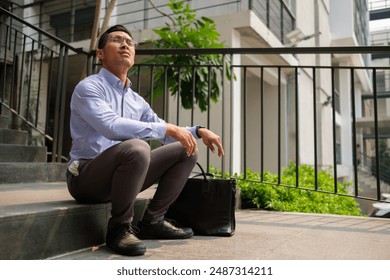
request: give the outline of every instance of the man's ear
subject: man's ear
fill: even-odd
[[[102,50],[101,49],[97,49],[96,52],[97,57],[101,60],[104,58],[104,54]]]

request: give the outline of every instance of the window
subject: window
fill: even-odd
[[[68,12],[51,16],[50,25],[56,29],[56,36],[68,42],[78,41],[90,38],[93,25],[95,11],[95,7],[85,8],[76,10],[75,13],[74,26],[71,25],[71,12]]]
[[[341,149],[341,144],[337,142],[336,143],[336,163],[338,164],[342,164]]]
[[[260,18],[277,38],[283,43],[285,43],[285,35],[289,33],[295,29],[295,0],[261,0],[257,1],[251,1],[251,5],[250,9]]]

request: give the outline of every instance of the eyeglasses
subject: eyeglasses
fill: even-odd
[[[116,36],[113,36],[109,39],[114,43],[120,45],[124,43],[125,42],[129,47],[133,47],[137,46],[137,42],[134,41],[134,40],[118,35],[114,35]]]

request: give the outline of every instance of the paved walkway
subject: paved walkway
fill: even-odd
[[[187,240],[146,240],[147,251],[144,256],[136,257],[126,257],[114,254],[104,246],[90,248],[74,253],[57,257],[57,259],[64,259],[105,260],[111,259],[122,260],[126,259],[149,260],[265,260],[390,260],[390,219],[385,219],[328,215],[319,215],[295,213],[286,213],[251,210],[238,210],[236,214],[237,224],[235,236],[229,237],[216,237],[196,236]]]

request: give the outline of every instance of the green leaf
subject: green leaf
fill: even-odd
[[[198,67],[196,71],[196,81],[200,82],[196,86],[195,94],[192,91],[192,70],[181,72],[173,69],[168,76],[168,87],[170,94],[174,96],[179,93],[181,98],[182,106],[187,109],[193,108],[193,99],[199,107],[201,111],[207,110],[209,105],[208,95],[213,102],[217,102],[220,94],[220,79],[225,74],[228,79],[231,79],[230,68],[230,63],[226,61],[226,73],[222,72],[222,56],[218,55],[204,55],[199,57],[171,56],[160,56],[148,59],[148,63],[152,63],[176,65],[216,65],[210,69],[211,81],[211,88],[209,93],[208,84],[208,68],[204,67]],[[184,1],[170,0],[167,5],[171,10],[173,15],[172,18],[177,25],[170,25],[166,23],[164,27],[152,29],[161,39],[150,41],[154,47],[159,48],[221,48],[225,45],[218,40],[220,36],[216,29],[216,25],[213,20],[207,17],[196,18],[196,12],[190,8],[189,4]],[[161,92],[164,76],[155,72],[155,90]],[[180,88],[177,83],[181,79]]]

